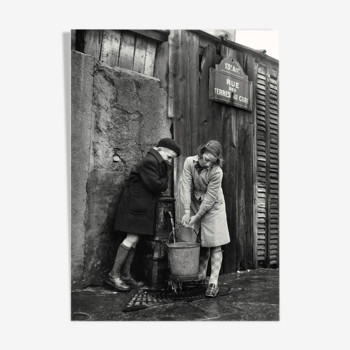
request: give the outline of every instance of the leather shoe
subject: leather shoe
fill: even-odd
[[[212,283],[210,284],[209,284],[208,288],[207,288],[205,296],[208,297],[216,297],[217,294],[219,290],[219,288],[214,286],[216,285]]]
[[[123,282],[127,285],[133,288],[140,288],[144,286],[144,283],[140,281],[136,281],[134,278],[130,277],[131,278],[126,278],[122,277]]]
[[[114,278],[112,277],[108,274],[106,278],[105,277],[105,282],[113,287],[117,290],[121,292],[126,292],[130,291],[130,287],[126,285],[120,277]]]

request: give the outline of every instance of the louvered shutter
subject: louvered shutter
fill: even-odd
[[[278,138],[278,72],[270,68],[258,65],[257,74],[256,103],[256,116],[257,178],[257,259],[260,266],[268,267],[272,265],[278,266],[279,225],[279,161]]]

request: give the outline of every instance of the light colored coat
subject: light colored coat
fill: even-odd
[[[230,239],[227,222],[225,202],[221,185],[223,174],[221,167],[217,165],[213,165],[199,174],[194,164],[198,163],[198,155],[186,158],[183,169],[181,191],[181,201],[185,210],[190,210],[191,216],[196,214],[200,216],[201,238],[201,245],[204,247],[214,247],[223,245],[229,243]],[[198,233],[199,224],[194,227]]]

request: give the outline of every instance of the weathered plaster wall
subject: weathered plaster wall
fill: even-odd
[[[83,256],[84,266],[82,271],[81,267],[72,275],[80,277],[72,284],[80,287],[92,284],[101,284],[105,275],[113,265],[119,237],[113,230],[115,215],[118,201],[126,180],[130,172],[147,152],[149,148],[153,146],[163,137],[171,137],[170,129],[171,120],[167,118],[167,95],[166,90],[159,88],[159,80],[130,71],[118,68],[113,69],[96,63],[94,67],[91,105],[92,117],[89,139],[91,144],[83,146],[89,148],[89,160],[90,164],[88,178],[81,178],[81,183],[85,183],[86,194],[84,229],[84,252]],[[79,73],[83,74],[90,74],[88,70]],[[76,234],[72,229],[72,237]]]
[[[83,274],[84,266],[85,232],[85,227],[84,223],[86,211],[87,194],[86,187],[87,181],[89,174],[91,131],[92,121],[93,72],[96,59],[90,56],[74,52],[72,52],[71,67],[71,167],[71,244],[71,261],[72,283],[80,280]]]

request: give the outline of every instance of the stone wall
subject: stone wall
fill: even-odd
[[[71,69],[71,270],[73,283],[79,281],[82,277],[84,269],[85,229],[84,221],[85,221],[87,197],[86,185],[89,176],[90,156],[91,151],[92,109],[93,81],[93,73],[96,59],[87,55],[72,52]]]
[[[170,137],[171,120],[167,118],[167,92],[160,87],[159,80],[124,69],[106,67],[95,62],[92,75],[90,66],[86,67],[80,64],[81,71],[72,69],[72,80],[84,81],[92,77],[90,89],[85,87],[85,95],[86,100],[84,106],[86,120],[90,120],[81,131],[85,136],[79,135],[77,140],[73,139],[73,127],[76,118],[81,118],[81,113],[74,114],[76,109],[73,105],[82,102],[72,96],[72,176],[79,176],[79,184],[72,182],[72,208],[74,202],[78,201],[81,206],[79,219],[72,214],[72,280],[73,286],[80,287],[92,284],[101,284],[105,275],[112,267],[120,237],[113,230],[114,220],[118,201],[126,180],[130,172],[145,155],[150,147],[154,146],[161,137]],[[73,147],[77,143],[84,148],[84,167],[78,166],[73,168],[73,163],[80,162],[80,154],[75,153],[73,158]],[[83,202],[74,196],[76,186],[85,188],[85,201]],[[84,240],[80,230],[75,232],[74,221],[81,225],[82,213],[85,212],[83,224]],[[80,56],[91,57],[75,52],[72,56],[72,67],[82,60]],[[85,170],[87,164],[86,159],[86,149],[89,153],[88,172],[87,177]],[[84,247],[83,256],[81,252],[82,243]],[[89,134],[84,130],[89,127]],[[73,77],[76,73],[80,78]],[[79,239],[74,238],[78,233]],[[74,203],[74,207],[79,206]],[[86,110],[91,109],[90,113]]]

